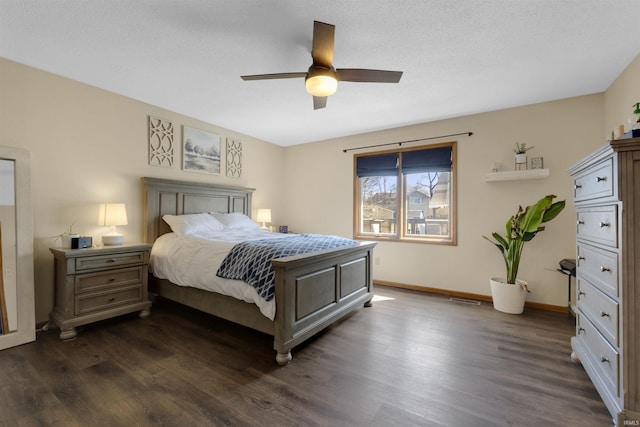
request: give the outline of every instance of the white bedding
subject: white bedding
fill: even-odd
[[[285,238],[287,234],[271,233],[257,228],[252,230],[242,229],[226,229],[222,231],[208,231],[197,236],[189,235],[179,236],[173,232],[160,236],[153,245],[150,258],[150,270],[155,277],[168,280],[177,285],[197,288],[222,294],[236,298],[240,300],[256,304],[263,315],[271,320],[275,318],[275,298],[270,301],[266,301],[260,297],[255,289],[243,281],[220,278],[215,275],[224,258],[234,245],[242,241],[269,238]]]

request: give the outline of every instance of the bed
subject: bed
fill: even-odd
[[[256,305],[225,295],[190,287],[180,286],[169,281],[149,275],[149,291],[162,297],[274,336],[277,363],[284,366],[292,360],[291,352],[293,348],[333,323],[363,306],[370,306],[373,296],[372,269],[372,252],[376,242],[359,242],[354,245],[324,250],[317,252],[280,258],[271,261],[275,275],[275,315],[272,321],[265,316]],[[153,243],[161,236],[171,232],[169,225],[161,218],[165,215],[182,215],[212,212],[251,214],[251,199],[254,189],[144,177],[142,181],[144,189],[144,233],[146,242]]]

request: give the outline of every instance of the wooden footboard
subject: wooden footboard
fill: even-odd
[[[341,247],[313,253],[276,259],[272,261],[275,272],[276,318],[272,321],[262,315],[256,305],[218,294],[197,289],[179,286],[167,281],[150,277],[149,290],[161,296],[233,322],[273,335],[277,362],[283,366],[291,360],[291,349],[313,335],[362,305],[369,305],[373,297],[372,268],[372,253],[375,242],[366,242],[353,246]],[[250,215],[252,189],[152,178],[142,178],[145,196],[144,205],[145,209],[144,220],[145,240],[150,243],[171,229],[161,218],[166,214],[177,215],[215,211],[220,212],[240,212]]]
[[[373,297],[372,270],[372,253],[375,243],[361,243],[357,246],[338,249],[311,254],[281,258],[272,261],[276,277],[276,316],[274,324],[274,348],[278,353],[276,360],[281,364],[286,364],[291,358],[290,350],[308,338],[364,304],[369,305]]]

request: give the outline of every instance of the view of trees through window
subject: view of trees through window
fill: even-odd
[[[366,238],[397,239],[410,239],[414,241],[449,243],[456,244],[452,222],[452,183],[454,179],[453,167],[455,160],[451,146],[438,146],[435,150],[427,149],[386,153],[375,153],[357,158],[356,182],[358,199],[356,203],[356,236]]]
[[[449,223],[449,192],[450,172],[434,172],[432,173],[417,173],[404,175],[405,183],[405,217],[403,222],[407,227],[404,234],[411,235],[448,235]],[[398,178],[394,176],[372,176],[360,178],[361,199],[361,232],[379,234],[396,234],[398,225]]]

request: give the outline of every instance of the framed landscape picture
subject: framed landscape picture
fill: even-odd
[[[220,151],[221,147],[220,136],[212,133],[184,126],[183,127],[183,170],[197,172],[213,174],[220,174]]]

